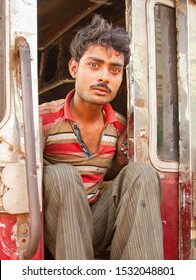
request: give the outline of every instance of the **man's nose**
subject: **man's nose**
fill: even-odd
[[[107,68],[103,68],[100,72],[99,78],[98,81],[104,83],[109,83],[109,72]]]

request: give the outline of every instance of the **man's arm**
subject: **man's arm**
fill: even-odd
[[[128,164],[129,160],[127,155],[128,155],[127,135],[127,133],[126,128],[118,139],[116,155],[115,155],[110,168],[108,170],[104,178],[105,181],[109,181],[114,179],[118,174],[124,166]]]

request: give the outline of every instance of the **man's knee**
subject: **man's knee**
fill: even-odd
[[[50,164],[52,165],[45,166],[43,175],[44,177],[44,184],[47,185],[51,185],[54,189],[55,185],[56,187],[61,189],[61,190],[65,188],[67,190],[73,190],[76,185],[77,187],[78,183],[81,184],[82,184],[81,177],[77,169],[74,167],[68,164]]]
[[[143,177],[147,177],[151,178],[152,177],[157,179],[159,176],[155,169],[151,166],[149,164],[137,162],[130,162],[130,163],[126,165],[123,169],[124,173],[125,171],[125,176],[127,176],[131,178],[140,176]]]
[[[148,175],[153,176],[157,176],[157,173],[155,169],[150,165],[146,163],[138,162],[131,162],[127,164],[124,168],[126,170],[131,173],[133,173],[137,175],[137,176],[140,175],[146,174],[148,177]]]
[[[151,188],[155,188],[160,194],[161,196],[161,185],[159,176],[155,169],[151,166],[149,164],[137,162],[131,162],[123,168],[122,172],[124,173],[125,180],[128,180],[130,183],[139,182],[138,186],[144,186],[146,189]]]

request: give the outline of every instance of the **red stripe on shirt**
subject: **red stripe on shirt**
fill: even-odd
[[[48,154],[59,154],[64,153],[68,154],[75,153],[83,151],[82,150],[79,143],[75,142],[77,143],[63,143],[51,144],[47,144],[45,147],[44,153]]]

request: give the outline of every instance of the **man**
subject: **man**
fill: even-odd
[[[124,68],[128,64],[130,55],[128,34],[123,28],[114,28],[101,17],[96,14],[89,25],[77,32],[70,47],[72,57],[69,63],[70,73],[75,80],[75,89],[67,94],[66,99],[49,102],[40,106],[40,114],[43,125],[44,150],[45,220],[45,243],[55,259],[93,259],[95,255],[100,253],[110,246],[110,259],[163,259],[162,228],[160,216],[160,180],[155,171],[148,165],[136,163],[129,163],[127,156],[126,125],[124,118],[113,110],[109,104],[115,97],[122,81]],[[103,190],[103,181],[112,180],[109,187]]]

